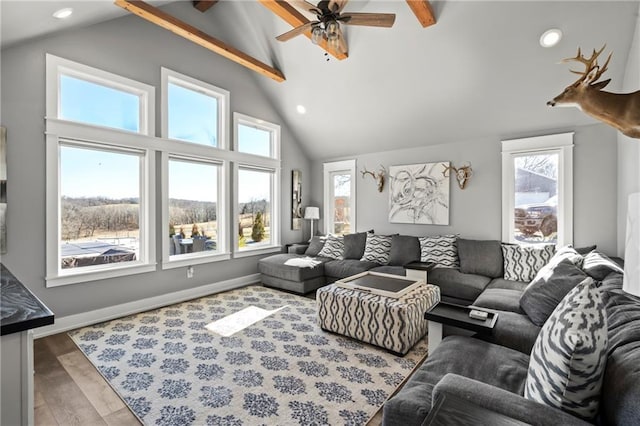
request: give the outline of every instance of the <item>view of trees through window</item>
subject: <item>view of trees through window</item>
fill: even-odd
[[[515,237],[517,241],[527,243],[557,243],[558,219],[557,220],[558,203],[558,153],[542,153],[540,154],[531,154],[515,157],[515,201],[514,205]]]
[[[139,258],[140,208],[139,200],[140,174],[140,157],[136,153],[101,150],[93,148],[89,149],[78,146],[61,146],[60,151],[61,172],[60,176],[61,200],[60,242],[61,246],[60,261],[62,269],[132,261]]]
[[[351,174],[336,173],[332,175],[333,189],[333,207],[333,228],[331,232],[339,235],[351,233],[350,213],[351,185]]]
[[[271,181],[273,174],[268,171],[245,169],[238,170],[238,189],[239,193],[238,198],[238,246],[239,250],[270,245],[272,237],[271,232]]]

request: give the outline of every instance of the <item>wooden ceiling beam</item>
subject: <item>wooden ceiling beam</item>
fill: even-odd
[[[436,22],[435,16],[429,1],[427,0],[405,0],[423,27],[427,27],[435,24]]]
[[[280,71],[217,39],[178,19],[140,0],[115,0],[115,4],[140,17],[185,38],[222,56],[276,81],[281,82],[285,80],[284,76]]]
[[[193,6],[198,10],[201,12],[205,12],[213,6],[219,1],[217,0],[194,0],[193,2]]]
[[[307,18],[293,6],[287,2],[282,0],[258,0],[261,4],[285,21],[293,27],[297,27],[309,22]],[[347,52],[342,52],[333,49],[328,45],[327,41],[323,39],[318,45],[337,59],[340,60],[346,59],[348,56]],[[307,38],[311,39],[311,31],[309,30],[304,33]]]

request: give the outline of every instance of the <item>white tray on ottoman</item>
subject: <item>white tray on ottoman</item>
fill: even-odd
[[[426,284],[421,284],[400,298],[387,297],[366,291],[344,288],[334,284],[317,289],[316,298],[318,309],[318,322],[321,328],[365,342],[385,348],[397,354],[404,355],[427,333],[428,323],[424,318],[425,312],[440,301],[440,292],[437,286]]]

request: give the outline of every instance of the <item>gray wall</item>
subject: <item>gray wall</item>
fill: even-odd
[[[618,132],[618,217],[618,224],[617,231],[618,243],[617,247],[618,255],[624,257],[627,209],[628,195],[640,191],[640,139],[632,139]],[[636,27],[631,48],[628,56],[624,82],[622,92],[632,92],[640,90],[640,5],[636,23]]]
[[[280,124],[282,128],[282,243],[300,241],[303,237],[303,231],[290,231],[291,185],[291,169],[296,168],[303,172],[303,196],[310,193],[310,162],[256,83],[255,73],[135,16],[129,16],[108,22],[11,47],[2,51],[1,78],[1,123],[8,128],[8,253],[2,257],[3,263],[60,317],[257,273],[257,256],[195,266],[195,277],[187,281],[184,267],[134,276],[47,289],[45,285],[45,147],[44,129],[45,103],[45,52],[131,78],[156,87],[156,134],[160,135],[160,67],[164,66],[231,91],[231,112],[236,111]],[[164,236],[161,220],[158,201],[157,230]],[[156,250],[161,253],[161,240]]]
[[[501,138],[495,137],[419,148],[388,151],[356,157],[358,170],[366,169],[377,169],[380,164],[386,166],[427,162],[450,161],[457,167],[466,161],[471,162],[474,174],[464,190],[460,190],[452,179],[450,191],[450,226],[394,224],[388,222],[388,191],[386,187],[382,193],[377,192],[374,181],[368,176],[363,179],[359,173],[357,177],[357,227],[359,231],[373,229],[378,233],[398,233],[412,235],[433,235],[458,232],[462,237],[482,239],[501,239]],[[579,246],[597,243],[604,252],[616,254],[616,132],[602,123],[562,131],[574,130],[574,244]],[[322,206],[322,163],[322,161],[313,164],[314,180],[312,192],[318,196],[313,201]],[[548,134],[554,132],[541,130],[538,134]]]

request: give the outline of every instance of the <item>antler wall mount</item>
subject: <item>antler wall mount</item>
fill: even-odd
[[[366,166],[361,172],[363,179],[366,175],[370,175],[376,182],[378,191],[382,193],[385,181],[385,176],[387,172],[384,166],[380,165],[380,168],[377,173],[366,170]]]
[[[597,81],[607,69],[612,53],[610,53],[602,68],[598,64],[597,59],[604,49],[606,45],[598,51],[594,49],[592,55],[588,58],[584,58],[579,47],[576,57],[563,59],[562,62],[576,61],[585,65],[585,71],[570,71],[580,75],[579,79],[565,88],[563,92],[547,103],[548,106],[575,106],[594,118],[614,127],[627,136],[633,138],[640,138],[640,90],[635,92],[622,94],[607,92],[602,90],[612,79]]]
[[[457,168],[452,165],[448,166],[444,166],[442,173],[445,178],[449,176],[451,171],[453,171],[459,187],[462,190],[464,190],[469,180],[473,173],[470,162],[467,162],[467,164],[461,167]]]

